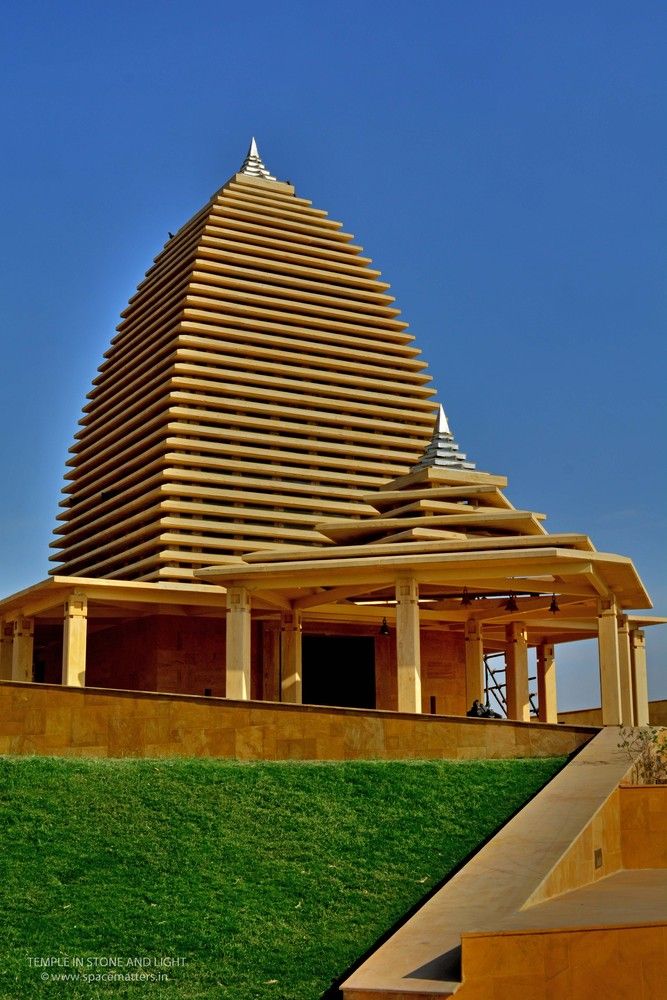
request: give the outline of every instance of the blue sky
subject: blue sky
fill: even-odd
[[[548,513],[550,530],[586,531],[600,549],[632,556],[661,613],[666,613],[665,335],[667,200],[667,6],[662,2],[384,0],[263,2],[39,2],[25,0],[4,10],[0,53],[2,248],[2,367],[3,487],[0,497],[0,590],[5,594],[44,577],[64,463],[85,394],[128,298],[164,242],[237,168],[254,133],[269,168],[346,225],[382,270],[426,358],[460,444],[482,469],[509,475],[508,494],[516,505]],[[599,702],[594,649],[582,645],[561,655],[562,704],[571,707]],[[652,696],[667,696],[667,628],[648,633]]]

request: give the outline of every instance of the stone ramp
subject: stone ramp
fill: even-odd
[[[583,934],[587,942],[584,951],[601,947],[600,936],[635,934],[644,926],[646,939],[658,940],[667,919],[667,895],[664,869],[655,874],[641,868],[665,864],[648,841],[638,857],[632,828],[651,813],[654,830],[667,830],[667,785],[650,790],[650,803],[625,802],[636,790],[619,788],[631,765],[627,755],[618,749],[619,729],[611,726],[598,734],[571,762],[460,871],[347,979],[342,988],[346,1000],[435,1000],[455,994],[463,1000],[570,997],[557,982],[557,976],[597,965],[578,960]],[[624,847],[635,871],[623,871]],[[560,992],[546,992],[551,978]],[[572,941],[560,938],[564,934],[577,939],[572,953]],[[652,989],[651,997],[666,996]]]
[[[580,927],[597,928],[659,922],[665,920],[667,905],[667,869],[636,869],[617,871],[593,883],[575,889],[512,914],[506,918],[500,930],[549,930]]]

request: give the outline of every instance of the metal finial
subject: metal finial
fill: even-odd
[[[413,467],[413,471],[424,468],[435,467],[465,470],[475,470],[475,464],[466,460],[466,455],[459,451],[459,447],[454,440],[444,409],[441,404],[436,419],[432,438],[419,462]]]
[[[435,431],[439,434],[451,434],[451,432],[446,414],[445,415],[444,407],[440,403],[438,415],[436,421]]]
[[[255,138],[252,137],[250,145],[244,161],[241,166],[238,172],[253,176],[275,181],[277,178],[270,173],[263,162],[259,153]]]

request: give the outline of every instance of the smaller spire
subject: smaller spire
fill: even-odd
[[[454,440],[443,406],[441,404],[436,418],[432,438],[419,462],[412,468],[411,472],[430,467],[435,467],[465,470],[475,470],[475,464],[466,460],[466,455],[459,451],[459,446]]]
[[[440,404],[435,426],[434,433],[441,435],[451,435],[451,432],[446,414],[445,415],[444,407]]]
[[[270,173],[264,164],[260,156],[255,138],[252,137],[250,145],[244,161],[241,166],[238,172],[274,181],[278,179]]]

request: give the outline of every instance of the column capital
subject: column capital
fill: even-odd
[[[64,605],[64,612],[67,617],[86,617],[88,609],[88,596],[84,593],[79,591],[75,591],[66,598]]]
[[[228,611],[245,611],[250,610],[251,602],[249,590],[244,586],[228,586],[226,596],[226,605]]]
[[[417,581],[414,577],[404,576],[406,577],[397,577],[395,581],[395,588],[397,600],[399,599],[415,601],[419,598],[419,589]]]
[[[11,621],[12,633],[13,636],[22,637],[30,637],[34,635],[34,618],[30,617],[26,617],[20,615]]]
[[[607,598],[598,598],[598,617],[609,615],[614,615],[615,617],[618,613],[618,608],[616,599],[614,595],[611,595]]]
[[[286,612],[281,616],[280,623],[280,629],[283,631],[287,630],[302,631],[302,613],[298,609],[291,612]]]
[[[466,640],[477,640],[482,634],[482,623],[476,618],[470,617],[465,622],[464,631]]]
[[[527,640],[527,631],[525,623],[520,621],[514,621],[507,624],[505,632],[507,643],[526,642]]]

